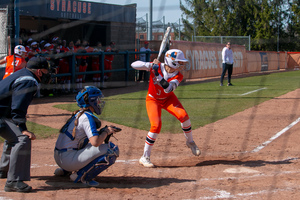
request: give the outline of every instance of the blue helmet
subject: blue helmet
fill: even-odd
[[[92,106],[96,114],[100,115],[104,107],[105,103],[103,100],[104,95],[102,94],[101,90],[94,86],[85,86],[84,89],[77,93],[76,100],[77,103],[80,108],[86,108],[90,106]]]

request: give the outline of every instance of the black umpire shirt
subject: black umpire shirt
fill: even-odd
[[[19,127],[21,131],[27,130],[26,123],[26,118],[27,110],[34,96],[38,89],[38,78],[30,71],[26,68],[23,68],[4,79],[0,81],[0,118],[7,118],[12,119],[15,124]]]

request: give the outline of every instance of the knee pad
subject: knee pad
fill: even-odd
[[[77,172],[78,177],[74,180],[75,183],[79,181],[84,182],[92,180],[94,178],[103,171],[107,169],[107,168],[115,163],[117,157],[119,157],[119,149],[117,145],[115,145],[111,142],[108,143],[109,147],[106,154],[99,157],[95,159],[86,166],[81,169]]]

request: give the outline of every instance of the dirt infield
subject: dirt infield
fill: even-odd
[[[59,178],[54,176],[53,172],[57,167],[53,158],[53,151],[56,139],[38,139],[32,142],[32,167],[31,172],[32,180],[28,183],[34,188],[34,192],[28,194],[12,193],[5,193],[3,189],[6,179],[1,179],[0,200],[12,199],[16,200],[23,199],[37,200],[44,199],[58,200],[63,199],[156,199],[268,199],[276,200],[291,199],[299,199],[300,179],[300,164],[299,160],[300,144],[299,135],[300,124],[297,120],[300,109],[299,105],[300,89],[279,97],[270,100],[259,105],[193,131],[194,138],[202,152],[201,156],[195,157],[185,145],[185,139],[182,133],[174,134],[160,134],[154,146],[151,160],[157,167],[152,169],[144,168],[138,164],[138,160],[142,154],[147,131],[143,131],[122,126],[123,131],[117,135],[118,141],[111,139],[120,149],[120,156],[115,164],[106,171],[100,174],[96,179],[101,185],[96,188],[89,188],[80,183],[76,184],[71,182],[68,178]],[[54,104],[73,101],[75,97],[71,95],[66,97],[36,99],[29,109],[29,120],[38,123],[56,128],[60,128],[69,116],[68,112],[53,108]],[[122,89],[113,90],[102,90],[107,97],[114,92],[120,93]]]

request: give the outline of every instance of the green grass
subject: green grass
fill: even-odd
[[[271,74],[252,77],[231,79],[234,86],[230,87],[225,86],[219,87],[219,81],[198,83],[196,84],[182,84],[176,89],[175,93],[187,111],[189,115],[194,129],[216,121],[237,113],[271,99],[283,95],[300,87],[300,71],[293,71],[289,72],[273,73]],[[106,103],[104,111],[100,117],[100,119],[135,128],[149,131],[150,125],[146,111],[145,102],[147,91],[138,92],[112,96],[105,98]],[[181,132],[180,123],[170,114],[163,110],[162,117],[162,132],[167,132],[176,133]],[[65,104],[63,105],[56,105],[55,107],[72,111],[79,109],[76,104]],[[103,92],[105,96],[105,90]]]
[[[36,135],[37,139],[41,139],[48,138],[54,136],[56,136],[60,130],[52,128],[47,126],[41,125],[28,121],[26,122],[27,128],[28,130],[32,132]],[[4,142],[4,140],[1,136],[0,138],[0,142]]]

